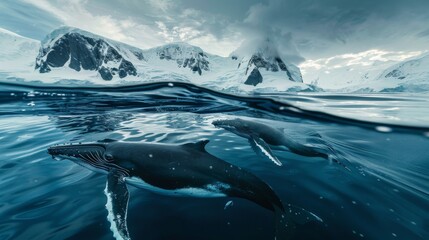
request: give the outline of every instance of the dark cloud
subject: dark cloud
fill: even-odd
[[[348,1],[340,0],[272,0],[268,2],[257,4],[251,7],[244,22],[262,33],[269,29],[280,34],[291,32],[300,51],[311,55],[317,52],[322,54],[340,53],[346,51],[361,51],[373,47],[392,47],[406,49],[410,48],[414,44],[414,47],[422,47],[426,43],[422,42],[416,45],[410,41],[419,40],[412,37],[426,29],[429,21],[429,1],[419,0],[404,1],[400,0],[352,0]],[[424,32],[419,35],[424,35]]]
[[[160,45],[168,41],[188,41],[200,44],[206,49],[218,49],[218,54],[224,46],[237,46],[244,40],[246,44],[268,38],[278,45],[278,51],[298,62],[305,58],[317,58],[353,52],[365,51],[372,48],[401,51],[427,50],[429,43],[429,0],[255,0],[219,0],[215,1],[191,0],[97,0],[85,1],[43,0],[59,9],[66,2],[76,2],[84,6],[87,11],[95,16],[108,16],[118,22],[129,19],[140,27],[134,31],[146,31],[139,33],[129,33],[130,27],[117,30],[123,34],[129,34],[138,41],[149,38],[147,46],[159,41]],[[58,17],[43,11],[43,7],[34,8],[39,4],[37,0],[2,0],[0,4],[0,26],[27,36],[39,39],[53,28],[67,23],[60,21]],[[218,47],[214,46],[216,42],[221,43]],[[75,25],[80,26],[78,21],[74,21]],[[207,38],[211,42],[203,43]],[[121,24],[116,24],[119,29]]]

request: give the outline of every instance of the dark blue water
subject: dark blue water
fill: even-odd
[[[373,124],[358,118],[335,117],[322,112],[301,110],[291,105],[274,101],[279,99],[292,102],[330,101],[332,108],[348,108],[340,102],[361,100],[372,96],[314,96],[284,95],[257,97],[236,97],[206,90],[191,85],[159,83],[132,87],[89,89],[66,89],[50,87],[30,87],[2,84],[0,88],[0,239],[113,239],[105,207],[106,199],[103,193],[106,176],[92,172],[69,161],[55,161],[45,151],[50,145],[68,142],[87,142],[107,138],[129,141],[172,143],[176,144],[208,139],[207,151],[219,158],[250,171],[269,184],[284,203],[302,207],[316,214],[325,221],[320,225],[310,224],[299,239],[429,239],[429,129],[425,123],[404,126],[387,121],[383,124]],[[274,219],[272,213],[247,200],[232,198],[197,198],[164,196],[129,186],[131,196],[128,215],[128,225],[132,239],[274,239]],[[245,139],[212,125],[212,120],[238,117],[285,129],[294,138],[316,131],[346,159],[351,172],[322,158],[305,157],[286,151],[273,151],[285,165],[279,167],[255,154]],[[392,97],[372,99],[389,106]],[[400,105],[411,100],[402,98],[394,100]],[[409,112],[413,112],[413,104],[407,103]],[[224,209],[226,203],[231,200],[233,205]]]

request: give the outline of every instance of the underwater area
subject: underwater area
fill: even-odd
[[[317,215],[324,222],[310,222],[301,227],[298,239],[429,239],[429,95],[420,94],[350,94],[344,95],[323,93],[291,94],[269,94],[242,97],[225,94],[183,83],[156,83],[133,86],[94,88],[70,88],[30,86],[1,83],[0,88],[0,239],[114,239],[107,216],[105,189],[107,176],[89,170],[68,160],[57,161],[49,155],[47,149],[54,144],[89,142],[107,139],[129,142],[184,144],[207,140],[206,151],[216,157],[250,172],[269,185],[285,206],[291,204]],[[131,239],[275,239],[275,218],[271,212],[249,200],[234,197],[200,198],[167,196],[129,185],[130,195],[127,220]],[[213,125],[213,120],[240,119],[264,124],[282,131],[286,137],[297,142],[311,140],[315,135],[333,149],[341,164],[326,158],[300,155],[285,149],[271,149],[282,165],[281,167],[255,153],[246,138]]]

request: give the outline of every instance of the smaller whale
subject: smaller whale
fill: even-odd
[[[276,233],[277,239],[289,239],[293,236],[294,226],[310,221],[322,221],[317,216],[300,208],[288,206],[287,212],[278,197],[270,186],[254,175],[238,167],[224,161],[208,153],[204,148],[209,141],[203,141],[178,145],[171,144],[125,142],[106,139],[98,142],[91,143],[58,145],[48,148],[48,152],[53,158],[67,159],[96,172],[107,174],[107,179],[105,193],[108,200],[106,206],[109,213],[108,218],[111,224],[111,229],[116,239],[130,239],[126,220],[129,196],[127,184],[158,193],[174,196],[209,197],[236,197],[249,200],[275,213],[276,219]]]
[[[282,166],[282,162],[274,155],[270,147],[273,146],[281,150],[285,147],[291,152],[302,156],[311,157],[321,157],[335,162],[348,169],[346,165],[337,159],[336,152],[332,146],[322,139],[319,133],[313,132],[308,135],[304,141],[297,141],[286,135],[282,129],[275,128],[265,124],[246,120],[237,118],[238,119],[216,120],[211,123],[216,127],[222,128],[244,138],[247,138],[253,150],[259,155],[273,162],[278,166]]]

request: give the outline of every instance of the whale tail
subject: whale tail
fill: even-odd
[[[293,206],[289,204],[285,211],[275,206],[275,240],[280,240],[301,239],[298,235],[298,228],[309,223],[323,223],[322,219],[316,215],[302,208]]]

